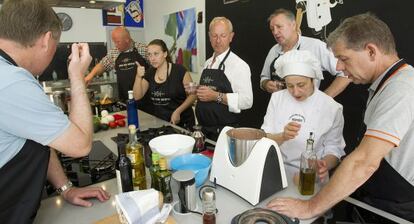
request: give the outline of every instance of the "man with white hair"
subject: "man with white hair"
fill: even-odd
[[[202,130],[208,139],[216,140],[220,132],[224,126],[239,126],[240,114],[242,110],[249,109],[253,103],[253,98],[252,87],[250,78],[251,74],[249,65],[230,50],[230,44],[234,36],[233,27],[231,21],[224,17],[216,17],[210,22],[209,29],[209,39],[214,52],[213,56],[206,61],[200,79],[200,86],[197,90],[198,101],[196,107],[196,115],[199,123],[203,128]]]
[[[280,77],[286,81],[287,89],[282,90],[272,94],[264,120],[264,122],[261,128],[266,132],[268,137],[276,141],[280,147],[284,162],[288,171],[298,172],[300,164],[300,155],[305,150],[306,142],[311,131],[314,137],[314,149],[319,159],[318,163],[319,167],[318,172],[320,178],[326,177],[329,170],[333,168],[338,164],[339,160],[344,154],[345,143],[342,134],[344,123],[344,119],[342,113],[342,106],[326,94],[316,88],[314,82],[323,79],[322,72],[318,61],[311,52],[305,51],[291,50],[277,59],[275,63],[275,68]]]

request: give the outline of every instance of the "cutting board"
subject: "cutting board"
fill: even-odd
[[[118,214],[114,214],[112,215],[107,217],[103,219],[99,220],[96,222],[94,223],[97,224],[121,224],[121,223],[118,218]]]

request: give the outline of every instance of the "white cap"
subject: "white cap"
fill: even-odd
[[[324,79],[322,73],[320,64],[317,58],[311,52],[303,50],[291,50],[280,56],[275,62],[274,66],[276,70],[276,74],[281,78],[285,78],[287,76],[292,75],[296,75],[303,76],[320,80]]]
[[[128,93],[128,99],[133,99],[134,98],[133,95],[133,90],[129,90]]]

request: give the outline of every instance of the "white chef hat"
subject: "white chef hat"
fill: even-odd
[[[276,74],[281,78],[284,78],[289,75],[296,75],[303,76],[317,79],[322,81],[323,77],[320,64],[318,60],[311,52],[303,50],[291,50],[280,56],[275,62],[274,66],[276,70]]]

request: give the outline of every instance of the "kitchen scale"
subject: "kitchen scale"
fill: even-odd
[[[233,192],[254,206],[275,193],[287,187],[288,184],[281,153],[279,148],[275,141],[265,137],[266,135],[262,130],[250,128],[234,128],[226,126],[222,130],[216,143],[210,177],[210,181],[215,183]]]

